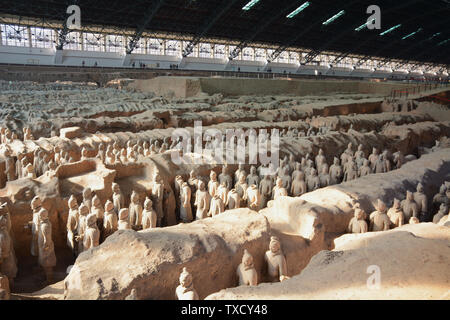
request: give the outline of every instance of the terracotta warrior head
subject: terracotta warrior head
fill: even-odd
[[[79,206],[78,205],[76,198],[72,195],[71,195],[68,201],[68,205],[70,209],[75,209]]]
[[[136,204],[137,203],[139,202],[139,196],[137,192],[133,190],[133,191],[130,198],[131,202]]]
[[[152,208],[152,200],[149,198],[147,196],[144,202],[144,209],[147,210],[151,210]]]
[[[386,204],[380,199],[378,199],[377,202],[377,211],[383,213],[387,212],[386,211]]]
[[[119,220],[122,220],[123,221],[128,219],[129,214],[129,210],[126,208],[122,208],[121,210],[120,208],[119,215]]]
[[[81,204],[79,208],[79,214],[83,216],[87,216],[89,213],[90,212],[88,207],[86,205],[82,204]]]
[[[40,198],[37,196],[36,196],[32,199],[31,203],[31,207],[33,211],[41,207],[42,206],[42,202]]]
[[[244,267],[245,270],[248,270],[254,268],[254,263],[252,255],[245,249],[244,252],[242,259],[242,263]]]
[[[180,274],[179,281],[180,285],[185,288],[189,288],[193,286],[193,280],[192,275],[188,272],[186,267],[184,267],[182,273]]]
[[[272,236],[270,242],[269,247],[271,252],[275,254],[276,254],[280,253],[281,249],[281,244],[278,237]]]
[[[107,201],[105,205],[105,212],[109,212],[114,210],[114,205],[112,201],[108,200]]]
[[[422,193],[423,193],[424,189],[422,184],[420,183],[418,183],[417,188],[417,192]]]
[[[96,194],[92,199],[92,205],[96,208],[101,207],[101,202],[98,196]]]

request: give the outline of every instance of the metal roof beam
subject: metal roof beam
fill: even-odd
[[[134,34],[129,42],[126,52],[127,54],[131,54],[137,46],[138,43],[141,38],[143,33],[164,2],[164,0],[154,0],[146,12],[142,22],[141,22],[136,30],[135,34]]]
[[[221,5],[216,8],[213,13],[210,14],[209,17],[203,24],[197,33],[192,40],[191,40],[183,51],[183,57],[187,57],[192,53],[194,48],[214,25],[238,0],[224,0]]]

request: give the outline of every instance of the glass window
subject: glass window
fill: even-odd
[[[135,48],[133,52],[133,53],[142,54],[146,54],[146,40],[145,38],[141,38],[137,43]],[[130,38],[126,41],[124,37],[124,48],[127,48],[128,44],[127,41],[129,42],[130,40]]]
[[[118,35],[106,35],[106,51],[108,52],[125,53],[125,49],[126,45],[124,36]],[[134,53],[137,50],[135,49]]]
[[[289,61],[289,53],[286,51],[282,51],[284,52],[281,52],[277,59],[277,62],[282,63],[288,63]]]
[[[250,61],[254,61],[254,50],[255,49],[248,47],[242,49],[242,60]]]
[[[226,46],[224,45],[216,44],[214,47],[214,58],[221,59],[225,59],[226,57],[225,52],[226,54]]]
[[[81,43],[80,41],[81,37],[80,32],[75,31],[71,31],[67,36],[67,40],[65,46],[64,44],[64,49],[69,50],[81,50]]]
[[[31,27],[31,31],[32,47],[41,48],[53,48],[55,45],[55,34],[54,30],[46,28],[35,27]]]
[[[181,56],[181,42],[176,40],[167,40],[166,43],[166,55],[173,56]]]
[[[254,60],[257,61],[264,61],[264,63],[267,59],[266,54],[266,50],[261,48],[255,48],[254,56]]]
[[[153,39],[148,39],[148,53],[154,55],[163,55],[164,48],[163,47],[163,41],[161,40],[155,39],[151,38]]]
[[[211,58],[212,53],[212,49],[210,44],[206,43],[200,43],[199,46],[199,57],[206,58]]]
[[[289,52],[289,63],[294,64],[298,64],[299,62],[299,54],[296,52]]]
[[[84,50],[89,51],[104,51],[104,35],[95,33],[83,33],[84,46]]]
[[[28,31],[27,27],[20,26],[16,25],[11,25],[1,24],[2,38],[2,45],[12,46],[29,47],[29,39]]]

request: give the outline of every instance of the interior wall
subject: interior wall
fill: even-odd
[[[324,66],[300,65],[285,63],[276,63],[272,62],[268,64],[263,61],[254,61],[236,60],[205,58],[183,58],[179,56],[172,56],[137,54],[133,54],[126,56],[124,54],[107,52],[64,50],[62,52],[62,59],[55,59],[56,54],[56,50],[52,49],[5,46],[0,46],[0,64],[30,64],[50,66],[68,66],[81,67],[84,61],[86,67],[91,67],[96,66],[100,67],[131,68],[140,68],[141,63],[145,64],[147,68],[154,69],[170,69],[174,67],[183,70],[252,72],[267,72],[305,75],[359,77],[396,79],[397,80],[408,79],[410,75],[400,72],[391,72],[380,70],[375,71],[360,69],[354,70],[347,68],[331,68]],[[425,74],[425,78],[435,78],[437,75],[429,74]],[[440,75],[444,78],[448,78],[448,75]]]

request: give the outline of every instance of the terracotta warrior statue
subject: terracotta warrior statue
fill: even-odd
[[[97,221],[96,219],[98,229],[100,232],[100,239],[103,240],[103,236],[104,214],[104,208],[98,196],[94,195],[93,199],[92,197],[92,202],[91,213],[96,215],[97,219]]]
[[[226,205],[228,197],[229,190],[227,189],[226,184],[224,181],[222,184],[220,184],[217,190],[217,194],[222,200],[225,204]]]
[[[361,208],[355,208],[354,212],[354,216],[350,221],[348,228],[348,232],[351,233],[363,233],[368,232],[368,227],[367,223],[364,219],[365,214]]]
[[[281,244],[278,238],[272,235],[269,246],[269,251],[266,251],[265,256],[265,262],[267,263],[268,271],[268,275],[271,282],[283,281],[288,278],[287,273],[287,266],[286,259],[281,249]]]
[[[414,200],[413,194],[409,191],[407,191],[406,198],[406,199],[402,201],[402,208],[404,215],[405,222],[406,221],[408,221],[412,218],[410,217],[414,217],[418,218],[419,214],[419,208],[417,204]]]
[[[10,149],[8,149],[10,148],[6,149],[4,153],[5,163],[5,171],[7,179],[7,181],[12,181],[16,179],[16,165]]]
[[[143,208],[139,201],[139,196],[137,192],[133,191],[131,195],[129,209],[129,217],[131,226],[133,230],[137,231],[142,229],[142,216]]]
[[[100,237],[100,232],[97,226],[97,218],[96,214],[90,213],[86,218],[86,226],[84,234],[80,234],[78,237],[78,241],[83,241],[83,244],[84,250],[88,250],[92,248],[96,247],[99,245]]]
[[[91,211],[92,203],[92,192],[90,188],[88,187],[83,190],[83,204],[88,207],[89,211]]]
[[[78,209],[79,215],[78,227],[77,234],[80,235],[84,234],[87,226],[87,217],[90,213],[90,211],[88,207],[83,203],[82,203]],[[78,241],[78,252],[79,254],[83,252],[84,250],[83,242],[82,241]]]
[[[56,258],[54,250],[54,244],[52,238],[52,226],[49,220],[47,210],[43,208],[39,212],[39,220],[38,245],[39,251],[38,260],[41,267],[43,268],[46,275],[47,283],[51,283],[53,279],[53,269],[56,265]]]
[[[432,204],[433,212],[436,212],[440,207],[440,206],[442,203],[447,204],[450,202],[449,199],[446,194],[447,189],[444,183],[440,188],[438,193],[433,197]]]
[[[69,247],[72,251],[75,256],[76,256],[77,248],[75,240],[76,235],[77,235],[79,215],[78,210],[78,204],[76,198],[72,195],[71,195],[68,201],[69,212],[68,215],[66,227],[67,227],[67,243]]]
[[[445,203],[441,203],[439,210],[434,216],[433,219],[433,223],[437,224],[443,217],[449,214],[449,212],[448,205]]]
[[[243,285],[256,286],[258,283],[258,275],[256,269],[255,269],[252,255],[245,249],[244,252],[241,264],[240,263],[237,269],[237,274],[239,278],[239,285]]]
[[[341,183],[343,175],[343,171],[342,167],[339,163],[339,159],[335,157],[333,165],[330,166],[329,175],[330,173],[330,185],[338,184]]]
[[[236,183],[234,188],[237,192],[239,194],[241,203],[240,202],[240,207],[244,207],[246,206],[247,198],[246,189],[247,191],[248,186],[246,182],[246,178],[245,175],[241,174],[239,177],[239,179]]]
[[[422,184],[420,182],[417,186],[417,190],[413,195],[414,201],[417,203],[419,212],[419,221],[423,222],[427,220],[428,216],[428,202],[427,197],[424,193],[424,189]]]
[[[158,226],[162,226],[162,221],[164,217],[163,206],[164,185],[158,172],[155,172],[153,179],[153,182],[151,190],[151,197],[153,204],[154,202],[154,207],[157,214],[157,224]]]
[[[276,184],[272,191],[273,197],[274,201],[275,200],[279,197],[288,195],[286,189],[282,186],[283,184],[282,179],[278,177],[276,181]]]
[[[308,192],[310,192],[316,190],[320,188],[320,181],[315,168],[312,168],[311,173],[306,179],[307,189],[308,187]]]
[[[391,222],[387,214],[387,210],[386,205],[382,200],[378,199],[377,210],[370,214],[370,230],[373,231],[386,231],[390,229],[390,226]]]
[[[144,230],[157,227],[157,214],[152,205],[153,205],[152,200],[147,197],[144,202],[144,208],[142,214],[142,229]]]
[[[404,215],[402,210],[400,201],[399,200],[395,198],[393,203],[393,207],[388,210],[387,214],[391,222],[391,227],[401,227],[404,223]]]
[[[122,210],[125,206],[125,201],[124,197],[121,192],[120,187],[117,183],[113,183],[112,185],[113,195],[113,203],[117,216],[121,208]]]
[[[362,177],[368,175],[372,173],[372,170],[370,166],[369,160],[365,159],[363,163],[363,165],[359,170],[359,176]]]
[[[304,179],[304,175],[302,171],[298,171],[300,172],[295,176],[295,178],[292,183],[291,190],[291,195],[294,197],[298,197],[307,192],[307,187],[306,183]]]
[[[359,144],[356,152],[355,153],[355,157],[358,158],[365,158],[365,154],[363,150],[363,145],[361,144]]]
[[[10,288],[8,278],[0,273],[0,301],[10,300]]]
[[[246,191],[247,204],[249,209],[257,211],[261,208],[261,196],[257,187],[254,183],[253,185],[249,186]]]
[[[358,178],[358,172],[357,167],[352,157],[347,160],[347,163],[345,164],[344,177],[343,181],[350,181]]]
[[[12,238],[8,229],[8,219],[6,215],[1,215],[0,218],[0,275],[3,274],[8,280],[8,288],[12,288],[17,272],[16,258],[13,246]]]
[[[104,230],[104,239],[105,239],[111,235],[116,231],[118,230],[118,216],[114,209],[114,205],[112,201],[108,200],[105,205],[104,222],[103,228]]]
[[[180,218],[182,222],[187,223],[192,221],[193,219],[191,203],[191,199],[192,195],[191,190],[187,182],[183,182],[183,183],[180,190]]]
[[[186,270],[188,269],[184,267],[182,272],[180,275],[179,281],[180,285],[176,288],[176,296],[178,300],[199,300],[199,296],[194,288],[192,275]]]
[[[319,149],[318,155],[316,156],[315,161],[316,167],[319,172],[323,171],[321,169],[323,164],[326,163],[326,159],[324,155],[323,149]]]
[[[209,211],[210,203],[210,196],[208,192],[206,190],[204,181],[200,180],[198,186],[198,188],[195,199],[195,206],[197,207],[196,216],[196,220],[198,220],[206,218]]]
[[[260,180],[260,179],[258,175],[257,176],[256,168],[255,166],[251,166],[250,170],[250,174],[247,177],[247,181],[246,181],[249,186],[253,185],[254,183],[258,188]]]
[[[246,170],[245,172],[244,166],[243,164],[239,164],[238,167],[238,171],[237,169],[234,175],[234,182],[237,183],[235,182],[239,181],[241,175],[245,175],[245,177],[247,177]]]
[[[261,208],[265,208],[266,207],[268,202],[272,197],[272,191],[274,187],[273,182],[269,175],[265,175],[263,179],[261,181],[259,186],[259,190],[261,197]]]
[[[297,178],[297,174],[298,176],[301,172],[303,175],[303,173],[301,169],[301,164],[297,162],[295,164],[295,170],[293,170],[292,177],[292,181],[293,181]]]
[[[369,160],[372,171],[373,172],[374,172],[376,163],[377,163],[379,157],[379,153],[377,148],[374,147],[371,156],[370,154],[368,160]]]
[[[328,172],[328,168],[326,166],[322,166],[322,170],[320,174],[319,175],[319,179],[320,187],[322,188],[327,187],[330,183],[331,178]]]
[[[219,186],[219,182],[217,180],[217,176],[216,172],[212,171],[210,173],[210,180],[208,183],[208,191],[211,197],[214,197]]]
[[[227,199],[225,203],[226,207],[231,210],[233,209],[240,208],[240,197],[236,190],[234,188],[230,190],[227,195]]]
[[[31,208],[33,212],[33,218],[31,222],[28,223],[31,227],[32,236],[31,245],[31,255],[34,256],[38,256],[38,245],[39,221],[39,213],[41,209],[42,205],[42,203],[39,197],[37,196],[36,196],[32,199],[31,204]]]
[[[222,167],[222,172],[219,176],[219,183],[222,184],[222,182],[225,182],[226,185],[229,191],[230,190],[233,188],[233,183],[232,178],[227,172],[227,167],[225,166]]]
[[[221,198],[217,195],[215,195],[215,196],[211,198],[210,207],[208,214],[209,217],[213,217],[225,211],[224,204]]]
[[[124,209],[120,209],[119,214],[118,230],[132,230],[131,223],[130,225],[129,218],[129,210],[126,208],[122,208]]]

